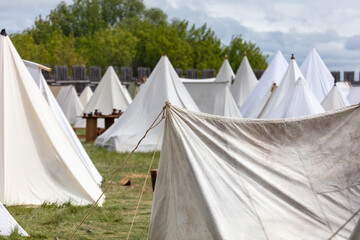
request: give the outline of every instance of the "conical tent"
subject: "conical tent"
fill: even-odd
[[[284,75],[278,88],[275,89],[270,96],[265,104],[258,117],[259,118],[267,118],[271,112],[275,110],[287,94],[295,85],[296,81],[300,78],[305,79],[302,74],[296,62],[294,57],[292,56],[290,63],[285,74]]]
[[[334,78],[328,69],[315,49],[314,47],[309,53],[304,61],[301,66],[300,69],[304,76],[307,81],[308,81],[309,87],[320,103],[322,102],[332,88],[334,82]]]
[[[358,240],[360,230],[356,223],[359,219],[360,199],[359,183],[360,173],[360,127],[360,105],[311,116],[288,119],[273,120],[228,118],[193,112],[168,104],[166,108],[166,122],[152,206],[148,239],[236,239],[277,240],[282,239],[347,240],[355,228],[356,233],[351,239]]]
[[[259,112],[263,107],[263,105],[267,100],[271,93],[271,89],[274,82],[278,86],[279,86],[284,75],[289,65],[280,51],[278,51],[273,58],[273,59],[261,77],[258,83],[247,98],[240,108],[240,112],[242,113],[244,117],[249,118],[255,118],[258,116]]]
[[[60,125],[27,69],[10,40],[8,36],[0,36],[0,92],[2,92],[0,99],[0,109],[2,118],[0,118],[0,171],[1,175],[0,182],[0,202],[7,205],[39,205],[45,202],[61,204],[67,202],[77,205],[85,205],[93,203],[101,195],[101,191]],[[99,205],[103,204],[104,198],[99,200]]]
[[[79,139],[76,135],[74,131],[63,112],[45,80],[41,72],[40,66],[39,64],[24,60],[26,66],[41,92],[44,97],[48,103],[53,113],[75,149],[90,172],[93,178],[99,186],[100,184],[101,186],[102,178],[100,174],[89,157]]]
[[[131,104],[118,120],[107,130],[95,140],[95,145],[101,146],[111,150],[121,152],[132,151],[156,117],[159,113],[159,110],[164,106],[166,101],[170,101],[175,105],[181,106],[192,110],[199,111],[197,106],[180,80],[175,70],[169,60],[166,56],[162,56],[160,60],[149,77],[146,83]],[[153,151],[158,140],[163,122],[150,131],[137,150],[141,152]]]
[[[234,99],[238,106],[240,108],[257,84],[259,82],[258,81],[253,71],[247,58],[246,54],[244,54],[244,56],[240,65],[237,71],[234,82],[231,86],[230,89]]]
[[[16,221],[10,214],[2,204],[0,201],[0,236],[8,236],[13,232],[16,230],[19,232],[17,233],[23,236],[29,236],[21,227]]]
[[[123,88],[117,75],[113,67],[109,66],[106,71],[99,84],[95,90],[90,100],[84,109],[84,112],[87,113],[94,112],[97,108],[101,113],[106,115],[111,114],[114,109],[125,111],[128,106],[132,101],[130,96],[126,89]]]
[[[324,99],[322,103],[321,104],[325,111],[327,111],[342,108],[350,105],[349,101],[347,99],[341,91],[337,85],[335,85]]]
[[[289,90],[287,94],[277,108],[268,115],[267,118],[291,118],[296,117],[307,116],[325,112],[323,108],[318,101],[309,88],[307,82],[303,78],[299,78],[293,88]]]
[[[203,80],[202,78],[201,80],[185,79],[181,78],[181,80],[199,108],[201,112],[217,115],[231,117],[242,117],[240,112],[233,98],[228,86],[228,82],[215,81],[215,79]]]
[[[91,98],[93,94],[93,92],[90,87],[91,86],[86,86],[82,92],[79,97],[81,103],[84,108],[85,108],[87,104]]]
[[[68,85],[70,86],[65,86],[61,88],[56,98],[58,102],[58,103],[69,122],[69,123],[74,124],[76,123],[78,119],[80,119],[83,113],[83,106],[80,101],[74,86],[72,85]]]
[[[231,67],[227,58],[225,58],[225,59],[216,76],[216,77],[215,81],[219,82],[223,82],[225,81],[231,84],[231,82],[235,79],[235,75]]]

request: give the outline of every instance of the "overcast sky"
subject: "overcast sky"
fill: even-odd
[[[224,44],[228,44],[232,36],[241,34],[244,39],[256,43],[264,53],[270,56],[280,49],[288,60],[291,53],[294,53],[299,66],[313,46],[319,53],[330,70],[356,70],[355,79],[359,79],[360,61],[360,1],[356,0],[300,0],[274,0],[270,1],[262,0],[144,0],[145,6],[161,8],[168,16],[170,20],[174,18],[185,19],[191,23],[200,26],[205,22],[212,28]],[[19,0],[7,1],[0,1],[1,12],[0,17],[1,28],[5,28],[10,32],[20,31],[32,25],[36,16],[41,15],[45,16],[61,1],[55,0]],[[65,0],[66,3],[71,4],[72,0]]]

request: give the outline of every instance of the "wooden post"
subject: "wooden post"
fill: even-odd
[[[97,118],[95,117],[87,117],[86,120],[86,135],[85,142],[90,142],[95,140],[97,136]]]
[[[157,169],[151,169],[151,174],[152,184],[153,192],[155,190],[155,186],[157,175]]]

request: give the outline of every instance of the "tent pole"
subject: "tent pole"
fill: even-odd
[[[264,112],[268,105],[271,99],[272,98],[275,91],[278,87],[276,84],[277,83],[273,83],[271,90],[271,94],[265,104],[258,116],[257,118],[259,118],[257,119],[261,118],[264,113]]]

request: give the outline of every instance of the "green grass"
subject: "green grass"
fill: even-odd
[[[135,153],[132,160],[127,163],[124,168],[105,194],[106,200],[102,207],[96,207],[76,234],[74,239],[126,239],[134,213],[153,153]],[[91,206],[77,207],[67,203],[60,206],[52,204],[46,204],[36,207],[11,206],[7,208],[8,210],[21,226],[31,235],[32,239],[50,239],[52,240],[56,237],[60,239],[68,239],[77,226],[81,221]],[[120,153],[110,152],[101,148],[96,147],[92,144],[84,144],[86,150],[104,179],[102,189],[104,189],[112,177],[126,158],[128,157],[129,153]],[[130,239],[147,239],[148,228],[150,223],[151,207],[153,195],[151,183],[151,177],[149,176],[147,184],[131,234]],[[132,186],[122,186],[120,183],[123,178],[131,178]],[[0,237],[0,239],[29,239],[14,234],[9,237]],[[157,168],[160,153],[157,152],[152,168]]]

